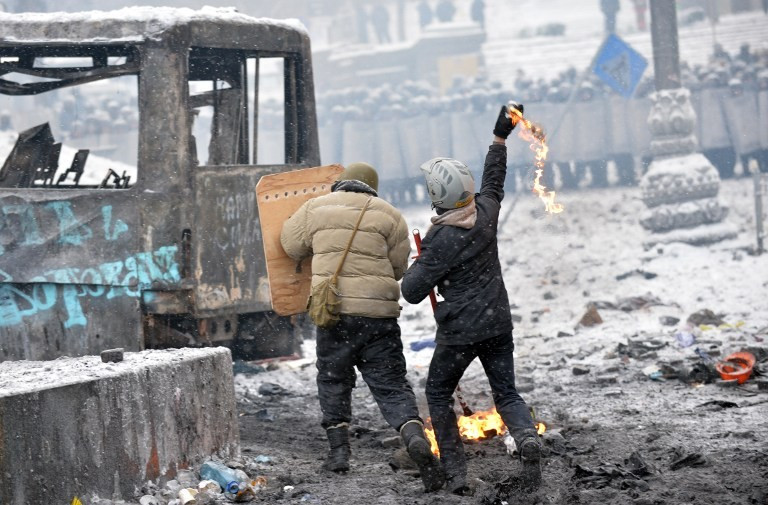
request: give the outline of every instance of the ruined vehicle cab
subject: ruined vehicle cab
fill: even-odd
[[[0,15],[0,327],[0,360],[40,359],[95,354],[115,346],[135,351],[149,347],[228,344],[253,357],[293,354],[301,341],[291,321],[272,313],[254,188],[262,175],[320,165],[309,36],[299,22],[252,18],[230,9],[184,9],[135,7],[109,12]]]

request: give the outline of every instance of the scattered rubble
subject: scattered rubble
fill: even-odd
[[[615,302],[601,301],[592,302],[596,308],[601,309],[616,310],[620,310],[625,312],[629,312],[654,306],[673,305],[677,304],[668,304],[663,302],[657,297],[649,293],[645,295],[621,298]]]
[[[111,362],[114,363],[122,362],[124,358],[124,348],[116,348],[102,351],[100,355],[102,362],[107,363]]]
[[[726,323],[721,316],[708,309],[702,309],[688,316],[687,323],[693,326],[708,325],[719,326]]]
[[[433,348],[437,345],[433,337],[426,338],[416,341],[410,343],[410,349],[413,351],[419,351],[425,349]]]
[[[616,276],[616,280],[623,280],[633,276],[639,276],[647,280],[657,278],[658,274],[650,272],[645,271],[640,269],[636,269],[629,272],[624,273]]]
[[[680,320],[679,318],[671,316],[661,316],[659,319],[660,324],[664,325],[665,326],[675,326]]]
[[[706,465],[707,461],[701,453],[692,453],[684,454],[684,450],[677,448],[674,453],[674,459],[669,465],[670,470],[677,470],[684,467],[698,467]]]
[[[596,304],[592,303],[588,305],[587,311],[582,317],[579,322],[579,325],[587,327],[595,326],[603,323],[603,320],[598,312]]]
[[[642,360],[652,358],[657,356],[657,351],[667,346],[667,343],[656,339],[640,340],[627,339],[627,344],[620,343],[617,347],[617,353],[620,355]]]
[[[271,396],[285,395],[289,393],[285,388],[277,384],[269,383],[264,383],[259,387],[258,392],[260,395]]]

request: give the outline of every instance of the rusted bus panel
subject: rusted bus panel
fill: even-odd
[[[0,190],[0,282],[29,283],[87,284],[125,286],[139,284],[138,276],[129,273],[136,270],[135,264],[149,261],[151,271],[156,262],[153,258],[144,259],[143,255],[152,255],[155,251],[141,251],[138,246],[138,237],[140,230],[139,213],[133,190],[111,191],[108,198],[98,197],[94,191],[56,190],[5,190]],[[170,258],[175,256],[172,250],[162,249],[161,254],[168,251]],[[164,275],[156,275],[156,279],[161,281]]]
[[[308,36],[304,45],[300,53],[300,57],[296,61],[296,83],[297,89],[296,93],[297,125],[300,125],[297,134],[297,139],[300,156],[304,157],[298,161],[306,167],[320,166],[319,136],[317,122],[312,59]]]
[[[215,48],[242,49],[247,51],[252,50],[278,53],[295,52],[302,47],[310,47],[308,35],[297,27],[280,24],[273,20],[265,23],[251,25],[239,24],[229,24],[225,30],[219,25],[205,21],[192,22],[188,24],[191,45]]]
[[[166,291],[152,290],[142,291],[142,308],[145,313],[150,314],[184,314],[192,312],[193,302],[193,291],[189,289]]]
[[[142,69],[139,84],[140,132],[139,137],[139,175],[136,198],[132,205],[139,210],[140,229],[136,231],[140,249],[145,252],[162,247],[176,246],[176,260],[180,270],[179,277],[188,274],[189,262],[184,253],[182,243],[183,232],[194,227],[194,209],[191,143],[191,116],[188,104],[188,60],[186,56],[187,41],[185,33],[176,33],[172,39],[168,33],[167,38],[160,42],[151,41],[140,48]],[[151,286],[158,289],[175,289],[177,284],[163,286]]]
[[[77,356],[98,354],[101,350],[118,347],[133,351],[142,350],[141,319],[138,291],[134,288],[96,285],[48,284],[24,284],[2,283],[0,287],[0,361],[11,360],[47,360],[66,355]]]
[[[158,195],[141,197],[134,189],[97,194],[95,190],[3,190],[0,194],[0,353],[0,359],[51,359],[58,356],[92,354],[109,347],[142,348],[140,302],[154,303],[155,295],[150,292],[142,296],[142,290],[177,290],[182,282],[181,229],[161,223],[156,227],[141,223],[140,209],[158,215],[174,205]]]
[[[196,284],[195,299],[196,316],[205,317],[220,314],[265,311],[271,308],[255,189],[258,180],[264,175],[284,170],[286,166],[258,167],[248,167],[217,166],[213,167],[200,167],[196,175],[196,225],[192,233],[192,246],[194,261],[193,276]]]
[[[190,170],[192,164],[190,151],[191,135],[191,116],[188,105],[188,61],[183,37],[180,33],[176,39],[169,39],[162,42],[149,42],[140,48],[142,69],[139,83],[140,134],[139,139],[139,183],[145,186],[141,193],[156,194],[166,192],[180,193],[192,185]],[[181,216],[189,215],[189,209],[181,211]],[[184,204],[184,199],[178,202]]]

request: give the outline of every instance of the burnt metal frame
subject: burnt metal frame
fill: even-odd
[[[76,47],[54,46],[52,47],[22,47],[16,50],[6,47],[0,47],[0,57],[19,57],[18,63],[0,63],[0,76],[10,73],[18,73],[35,77],[55,79],[55,81],[28,83],[23,84],[0,78],[0,93],[13,96],[24,95],[34,95],[57,89],[84,84],[108,78],[137,74],[140,68],[136,49],[129,46],[84,46]],[[34,67],[35,59],[41,57],[91,57],[94,63],[92,67]],[[126,62],[118,65],[108,65],[108,57],[126,57]]]
[[[306,162],[310,159],[308,129],[303,112],[305,104],[301,98],[305,97],[304,80],[298,77],[302,75],[302,61],[298,54],[290,52],[247,51],[193,47],[190,53],[189,80],[213,81],[214,90],[189,96],[189,107],[193,108],[205,105],[214,106],[212,135],[217,135],[221,133],[216,123],[219,116],[218,111],[220,100],[216,82],[223,81],[228,83],[235,89],[239,89],[241,96],[241,107],[240,122],[238,130],[236,164],[247,165],[251,161],[253,165],[260,165],[256,156],[258,141],[258,104],[260,60],[264,58],[283,58],[283,63],[285,155],[283,165],[298,165]],[[255,87],[253,115],[249,115],[247,60],[255,60]],[[199,65],[204,58],[213,58],[213,65],[204,72]],[[248,139],[249,118],[252,122],[253,137]],[[222,59],[215,59],[221,56],[227,56]]]

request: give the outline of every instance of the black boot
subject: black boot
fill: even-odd
[[[426,492],[431,492],[441,489],[445,481],[445,475],[440,463],[431,450],[431,446],[424,433],[422,422],[416,420],[412,420],[405,423],[400,429],[401,436],[403,440],[408,453],[411,458],[418,466],[424,487]]]
[[[446,489],[450,492],[457,495],[462,496],[468,496],[472,494],[470,488],[467,483],[466,476],[463,474],[459,474],[454,476],[447,478],[446,483]]]
[[[346,473],[349,469],[350,449],[348,433],[348,427],[345,423],[327,429],[326,431],[330,447],[329,455],[323,466],[327,470],[339,473]]]
[[[537,437],[528,437],[522,441],[518,450],[521,458],[522,468],[522,486],[524,491],[532,492],[538,489],[541,483],[541,447]]]

